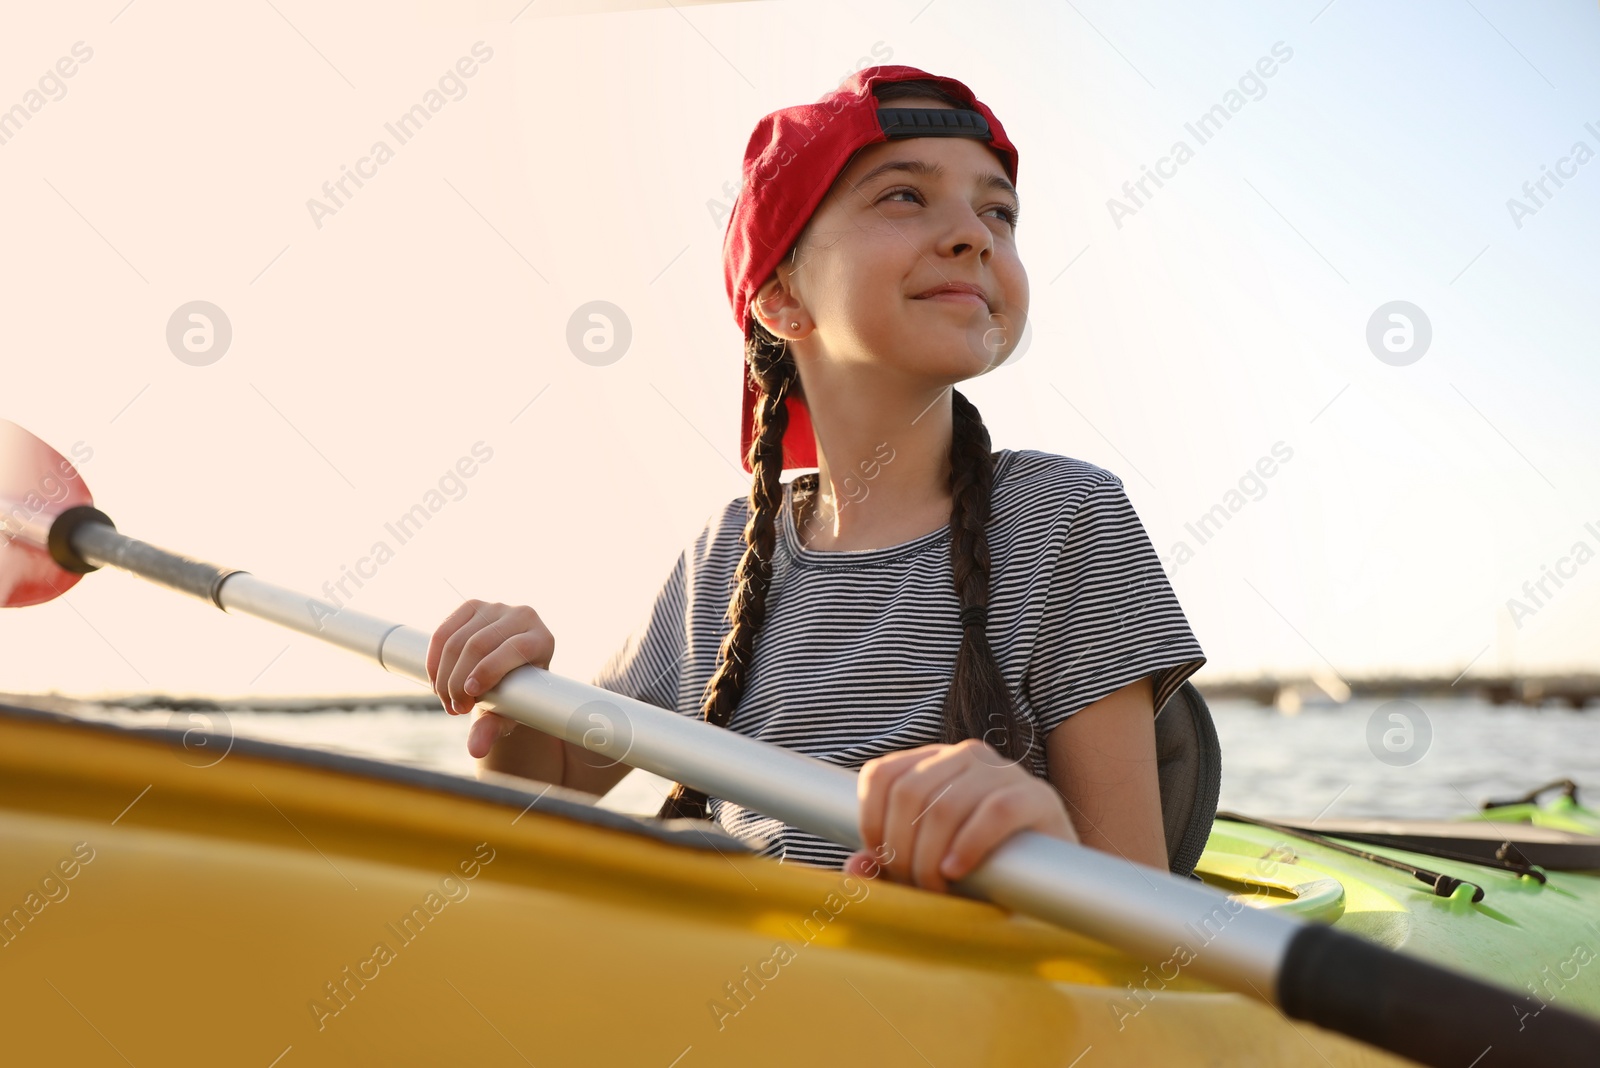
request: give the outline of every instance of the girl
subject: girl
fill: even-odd
[[[852,851],[678,783],[659,815],[711,819],[776,858],[944,890],[1016,832],[1030,829],[1166,869],[1154,742],[1154,715],[1205,659],[1117,477],[1087,462],[1031,450],[994,450],[978,411],[953,385],[989,371],[1014,351],[1026,320],[1029,284],[1017,250],[1017,153],[994,114],[960,82],[900,65],[861,70],[817,103],[770,113],[752,135],[725,243],[726,288],[746,342],[742,451],[753,488],[715,511],[663,583],[649,617],[593,679],[593,684],[858,770],[863,850]],[[447,711],[461,713],[517,665],[549,667],[555,640],[531,608],[467,601],[439,626],[429,645],[428,672]],[[485,711],[469,731],[468,749],[485,766],[604,795],[630,768]],[[818,468],[784,483],[779,475],[794,467]]]

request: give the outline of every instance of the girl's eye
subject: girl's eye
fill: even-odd
[[[1010,228],[1016,229],[1020,214],[1019,209],[1006,205],[997,205],[985,210],[1001,212],[1000,218],[1008,224]],[[914,189],[907,187],[903,187],[888,191],[880,198],[880,202],[903,194],[907,194],[915,198],[916,202],[921,202],[921,195]]]
[[[990,210],[999,211],[1012,229],[1016,229],[1020,215],[1019,209],[1004,205],[1000,205]]]

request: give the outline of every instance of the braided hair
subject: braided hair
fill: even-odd
[[[986,529],[990,515],[995,463],[990,436],[976,407],[958,391],[952,390],[950,557],[962,637],[942,711],[941,741],[948,744],[979,737],[1011,762],[1022,761],[1031,751],[1034,733],[1022,723],[984,630],[989,596],[990,558]],[[763,624],[782,500],[782,441],[789,422],[788,397],[803,395],[797,366],[785,343],[757,322],[746,346],[746,366],[762,392],[755,416],[755,433],[748,459],[753,472],[749,519],[742,534],[746,547],[736,570],[734,592],[725,617],[732,625],[719,647],[718,665],[707,683],[700,707],[704,720],[726,728],[747,686],[756,638]],[[705,793],[676,782],[657,815],[661,818],[710,818]],[[913,97],[934,97],[959,108],[966,105],[930,82],[908,80],[879,87],[874,93],[880,101]]]

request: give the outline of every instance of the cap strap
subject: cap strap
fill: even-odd
[[[940,136],[960,136],[988,140],[992,139],[988,122],[983,115],[973,110],[959,109],[907,108],[878,108],[877,115],[882,129],[888,138]]]

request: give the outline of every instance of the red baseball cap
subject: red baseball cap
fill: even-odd
[[[995,116],[963,83],[903,65],[865,67],[813,104],[790,107],[765,115],[752,133],[744,155],[741,187],[730,215],[724,242],[725,283],[736,321],[748,341],[756,323],[750,307],[756,291],[769,279],[841,172],[860,148],[891,139],[930,136],[963,136],[985,141],[1000,157],[1011,182],[1017,181],[1017,151]],[[880,107],[872,92],[874,86],[909,80],[928,80],[967,105],[965,109]],[[783,470],[818,466],[812,423],[804,400],[791,394],[788,404],[789,422],[783,440]],[[741,464],[751,473],[749,455],[754,436],[755,407],[762,393],[745,365],[742,370]]]

